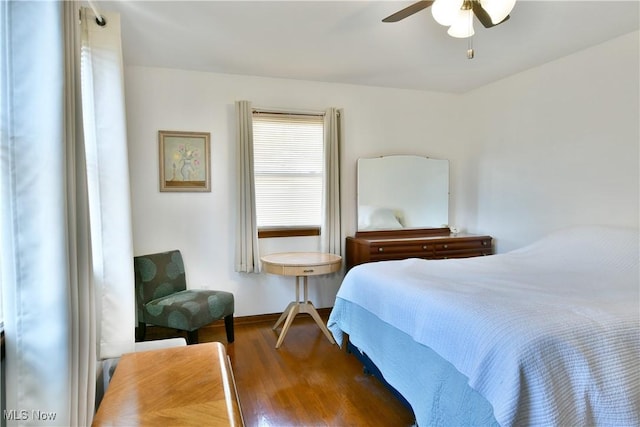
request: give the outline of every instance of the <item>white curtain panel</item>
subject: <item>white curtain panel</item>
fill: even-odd
[[[79,104],[79,46],[78,7],[72,2],[10,2],[0,4],[1,50],[0,84],[2,88],[0,110],[1,135],[0,142],[0,192],[2,204],[0,227],[2,259],[0,265],[6,344],[6,409],[10,411],[5,418],[8,425],[88,425],[92,420],[95,383],[95,335],[93,326],[86,188]]]
[[[258,235],[256,215],[255,189],[254,182],[253,141],[252,109],[250,101],[236,101],[236,154],[237,210],[238,218],[236,228],[235,272],[260,273],[260,263],[258,245]]]
[[[90,9],[82,8],[82,107],[86,146],[93,268],[96,291],[96,310],[99,342],[98,355],[100,359],[116,357],[134,350],[135,335],[135,304],[130,189],[126,128],[123,70],[119,14],[100,12],[107,25],[101,26],[96,23],[95,15]]]
[[[94,411],[97,337],[96,305],[109,314],[101,316],[101,357],[134,351],[134,301],[128,178],[118,17],[107,13],[108,24],[96,38],[91,27],[96,21],[83,10],[82,29],[78,23],[78,3],[67,1],[2,1],[0,5],[0,194],[0,247],[1,251],[0,274],[6,344],[6,425],[90,425]],[[84,72],[81,103],[79,89],[80,38],[83,49],[82,65],[90,74]],[[94,276],[100,288],[94,293]],[[87,136],[83,142],[83,122]],[[81,104],[87,109],[82,116]]]
[[[342,137],[341,120],[341,110],[334,108],[328,108],[325,113],[324,126],[324,186],[323,209],[321,232],[321,251],[341,255],[342,250],[341,225],[340,182],[340,149]]]
[[[81,110],[80,57],[80,27],[77,20],[78,6],[76,2],[64,2],[64,13],[66,57],[65,82],[66,142],[67,176],[67,218],[69,242],[68,256],[70,279],[68,288],[70,301],[70,326],[69,330],[71,343],[69,363],[71,376],[69,400],[70,404],[69,421],[72,426],[88,425],[92,419],[95,407],[96,358],[96,325],[94,307],[95,296],[92,275],[92,261],[91,257],[87,174]]]

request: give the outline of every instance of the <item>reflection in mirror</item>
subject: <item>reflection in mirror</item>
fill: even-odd
[[[394,155],[375,158],[360,158],[357,163],[357,195],[358,231],[373,230],[387,230],[405,228],[429,228],[446,226],[448,222],[449,187],[449,161],[410,155]]]

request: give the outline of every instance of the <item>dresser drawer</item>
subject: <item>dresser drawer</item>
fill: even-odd
[[[370,255],[372,258],[377,257],[382,257],[386,258],[390,256],[401,254],[408,255],[406,256],[420,257],[424,255],[430,255],[434,253],[435,244],[428,242],[414,242],[410,243],[404,242],[380,242],[371,244],[370,249]]]
[[[464,240],[460,239],[441,243],[436,243],[434,246],[436,252],[443,252],[460,250],[467,249],[481,249],[490,248],[491,244],[490,240],[470,239]]]
[[[477,256],[488,255],[492,254],[492,247],[490,239],[459,239],[435,244],[434,258],[460,258]]]

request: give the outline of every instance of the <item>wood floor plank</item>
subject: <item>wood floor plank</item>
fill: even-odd
[[[274,324],[270,320],[236,324],[234,343],[227,344],[224,328],[218,325],[200,330],[200,342],[219,341],[226,345],[226,350],[231,360],[245,424],[249,427],[348,426],[411,426],[414,422],[413,413],[375,378],[364,373],[361,364],[357,359],[329,342],[309,315],[299,315],[294,321],[279,349],[275,349],[278,334],[270,328]],[[326,313],[321,316],[326,323]]]

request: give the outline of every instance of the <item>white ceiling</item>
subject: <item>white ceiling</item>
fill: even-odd
[[[466,59],[468,39],[453,39],[445,33],[447,28],[436,24],[428,8],[398,23],[381,23],[382,19],[414,1],[299,1],[127,1],[94,1],[99,10],[120,11],[125,64],[306,80],[461,93],[638,29],[640,20],[638,0],[614,1],[554,1],[518,0],[509,21],[487,30],[476,20],[473,41],[475,59]]]

